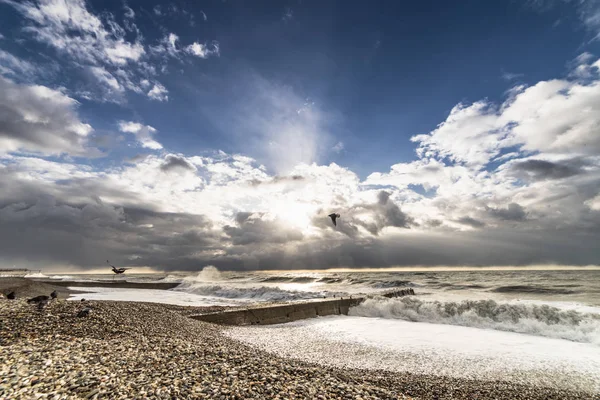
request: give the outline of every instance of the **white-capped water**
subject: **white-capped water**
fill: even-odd
[[[600,392],[600,347],[592,344],[501,331],[460,326],[413,322],[401,320],[350,316],[334,316],[317,318],[279,325],[228,328],[227,335],[241,341],[279,355],[329,365],[368,369],[378,369],[486,380],[507,380],[516,382]]]
[[[375,318],[398,319],[409,321],[463,326],[521,333],[593,344],[600,345],[600,310],[588,306],[587,311],[596,311],[596,313],[588,313],[577,311],[573,309],[563,309],[545,304],[510,302],[497,302],[493,300],[465,300],[457,302],[424,301],[415,296],[400,298],[376,298],[368,299],[359,305],[350,309],[349,315],[353,316]]]

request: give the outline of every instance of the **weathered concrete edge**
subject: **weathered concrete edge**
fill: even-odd
[[[367,297],[360,297],[356,298],[344,298],[279,305],[264,306],[233,310],[228,310],[214,313],[190,315],[190,318],[206,322],[227,325],[261,325],[285,323],[303,319],[332,315],[347,315],[351,307],[358,305],[364,301]],[[382,294],[386,297],[399,297],[415,293],[412,289],[404,290]]]

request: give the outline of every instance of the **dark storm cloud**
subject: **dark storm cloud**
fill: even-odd
[[[170,270],[196,270],[207,264],[230,270],[353,267],[385,267],[411,265],[523,265],[538,263],[591,264],[600,257],[597,241],[600,213],[590,213],[589,220],[597,221],[586,229],[576,227],[540,231],[491,229],[474,232],[455,232],[451,235],[427,232],[414,235],[408,233],[398,236],[361,238],[356,227],[348,222],[343,222],[355,233],[344,236],[336,234],[325,214],[319,219],[330,225],[324,228],[325,236],[320,239],[302,239],[300,232],[287,228],[278,221],[263,220],[264,215],[257,213],[237,213],[234,226],[223,228],[216,226],[205,216],[182,213],[164,213],[141,207],[108,205],[96,196],[89,196],[85,202],[70,203],[39,190],[21,190],[19,201],[0,206],[0,261],[26,266],[71,265],[85,268],[102,266],[107,258],[120,265],[147,266]],[[389,206],[390,196],[381,193],[374,207]],[[405,219],[399,217],[395,210],[385,220],[400,226]]]
[[[178,156],[170,154],[166,156],[164,162],[160,165],[160,169],[164,172],[168,172],[174,170],[187,170],[194,171],[197,169],[183,157]]]
[[[512,165],[512,170],[518,174],[524,174],[534,180],[561,179],[584,173],[585,172],[582,168],[583,165],[580,159],[573,159],[560,162],[552,162],[544,160],[534,159],[530,159],[522,162],[518,162]]]
[[[400,209],[394,202],[390,200],[390,193],[385,191],[380,191],[378,194],[378,210],[380,215],[381,221],[380,225],[384,227],[389,226],[404,228],[408,228],[413,221],[413,220],[400,210]]]
[[[521,266],[553,263],[571,265],[593,265],[600,256],[600,251],[595,244],[598,236],[591,234],[583,234],[575,239],[571,230],[541,232],[505,230],[500,229],[472,232],[457,232],[452,236],[436,234],[412,236],[406,235],[358,240],[347,238],[340,240],[315,240],[299,242],[293,251],[274,245],[261,245],[237,246],[223,255],[213,256],[185,257],[160,260],[161,264],[170,269],[197,270],[200,265],[213,265],[220,269],[241,270],[270,269],[315,269],[345,267],[353,268],[368,267],[374,268],[400,266],[480,266],[487,265],[510,266]]]
[[[526,213],[522,206],[516,203],[511,203],[505,208],[488,208],[487,210],[490,215],[501,220],[512,221],[522,221],[526,219]]]
[[[333,226],[330,219],[322,216],[330,213],[325,210],[321,210],[313,217],[312,224],[322,229],[333,229],[342,233],[351,238],[355,238],[360,236],[359,226],[364,228],[373,235],[377,235],[386,227],[410,228],[411,225],[415,223],[413,219],[402,211],[390,198],[390,193],[386,191],[379,191],[377,197],[377,201],[371,204],[367,203],[357,205],[345,210],[340,210],[341,216],[337,221],[337,226]],[[369,217],[367,222],[360,217],[365,215]]]
[[[314,219],[314,226],[320,230],[320,238],[314,239],[287,225],[285,220],[272,220],[264,213],[239,212],[230,224],[224,227],[214,224],[209,217],[195,214],[159,212],[125,187],[117,187],[100,178],[72,179],[61,181],[29,180],[21,179],[16,165],[6,162],[0,169],[0,264],[45,268],[54,265],[87,268],[103,266],[107,258],[118,265],[147,266],[170,270],[196,270],[209,263],[223,269],[281,269],[347,267],[385,267],[409,265],[524,265],[536,263],[590,264],[600,256],[596,240],[600,227],[600,212],[586,209],[585,220],[549,230],[530,226],[521,206],[515,203],[487,210],[487,215],[501,221],[525,221],[513,229],[491,228],[469,232],[436,233],[431,231],[375,236],[385,227],[413,227],[412,218],[400,210],[389,191],[379,191],[374,202],[361,204],[350,209],[322,210]],[[573,199],[579,204],[598,193],[593,181],[579,187],[579,197]],[[326,215],[336,210],[342,215],[336,228]],[[460,222],[479,228],[483,222],[466,216]],[[425,220],[423,226],[443,224],[443,221]],[[103,198],[111,198],[111,203],[104,202]]]
[[[177,258],[196,252],[199,248],[209,249],[218,244],[219,235],[211,230],[212,224],[203,216],[180,213],[163,213],[146,209],[121,207],[104,204],[99,199],[89,199],[89,203],[74,205],[66,204],[49,195],[43,195],[34,200],[6,206],[0,209],[0,259],[5,260],[16,260],[24,258],[39,265],[45,262],[69,264],[85,267],[96,266],[104,259],[109,258],[118,263],[127,263],[127,259],[134,256],[156,266],[152,261],[154,257],[164,257]]]
[[[470,226],[474,228],[481,228],[485,226],[485,223],[471,217],[466,216],[459,219],[455,221],[458,222],[464,225],[466,225]]]

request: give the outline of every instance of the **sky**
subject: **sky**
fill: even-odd
[[[394,1],[268,1],[0,0],[0,266],[50,270],[90,270],[103,266],[108,258],[115,265],[191,272],[210,264],[224,270],[556,265],[582,266],[600,263],[600,0]],[[341,214],[335,227],[328,216],[332,211]]]

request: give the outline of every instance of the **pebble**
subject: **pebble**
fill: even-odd
[[[225,336],[221,327],[186,318],[200,309],[147,303],[86,301],[93,310],[86,318],[76,318],[82,306],[79,302],[61,301],[51,304],[42,312],[32,312],[31,304],[18,300],[0,302],[0,399],[129,399],[138,398],[161,399],[331,399],[516,399],[591,399],[590,393],[577,393],[518,385],[507,382],[483,382],[378,371],[368,372],[344,368],[327,367],[279,357],[248,346]]]

